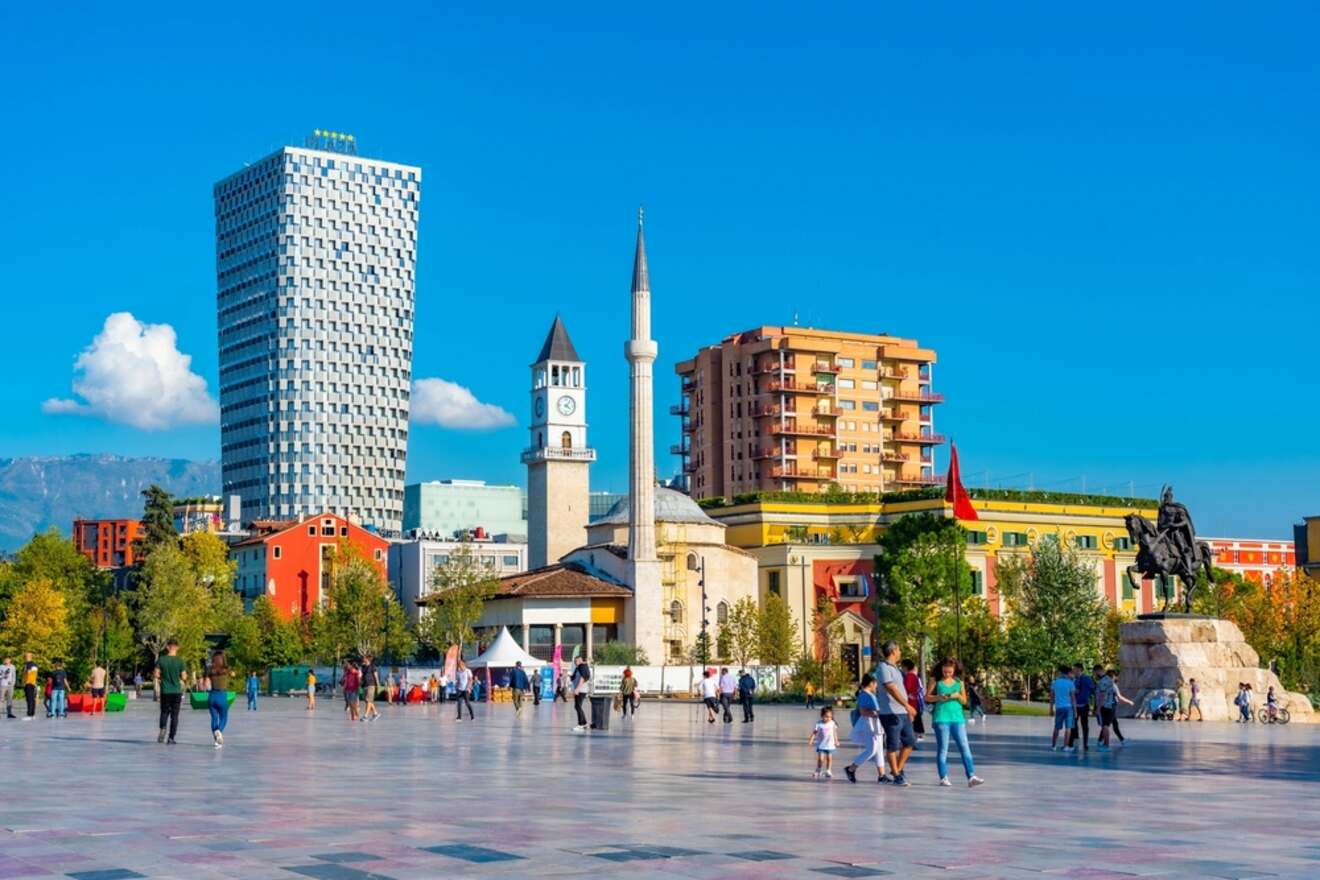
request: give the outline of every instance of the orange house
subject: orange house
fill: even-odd
[[[88,520],[78,519],[73,522],[73,539],[77,550],[89,558],[98,569],[111,569],[135,565],[134,546],[141,533],[141,521],[137,519],[110,519]]]
[[[377,567],[382,577],[386,577],[388,541],[336,514],[323,513],[293,522],[261,521],[252,523],[253,534],[230,547],[230,557],[237,562],[235,585],[248,605],[262,594],[267,595],[281,615],[286,618],[309,615],[321,603],[332,576],[332,561],[339,542],[346,539]]]

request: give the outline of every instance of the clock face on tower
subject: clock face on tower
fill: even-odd
[[[575,400],[571,397],[566,395],[559,398],[556,405],[559,413],[564,416],[569,416],[573,414],[576,408]]]
[[[543,416],[545,407],[544,400],[537,396],[534,407],[536,417],[539,418]]]

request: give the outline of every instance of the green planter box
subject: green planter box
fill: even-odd
[[[209,702],[209,694],[206,692],[190,692],[190,704],[192,709],[197,710],[207,710]],[[232,706],[236,698],[236,692],[232,691],[226,692],[228,706]]]
[[[127,696],[123,693],[109,693],[106,697],[105,709],[109,712],[120,712],[125,711]]]

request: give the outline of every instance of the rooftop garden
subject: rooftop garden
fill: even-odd
[[[946,490],[940,486],[913,490],[879,493],[858,493],[832,489],[821,492],[769,491],[739,494],[731,500],[721,497],[698,499],[697,504],[707,510],[761,502],[816,503],[847,505],[871,505],[942,499]],[[978,488],[968,488],[968,493],[973,500],[1149,509],[1159,507],[1157,499],[1055,491]]]

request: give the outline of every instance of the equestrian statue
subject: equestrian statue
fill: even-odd
[[[1186,506],[1174,500],[1172,486],[1163,488],[1156,524],[1135,512],[1124,517],[1130,538],[1139,547],[1135,563],[1126,569],[1127,580],[1135,593],[1140,591],[1140,578],[1150,577],[1156,581],[1163,604],[1162,611],[1167,612],[1174,597],[1174,576],[1182,581],[1184,612],[1190,614],[1197,573],[1204,570],[1208,580],[1213,577],[1211,568],[1212,556],[1208,543],[1196,540],[1195,529]]]

